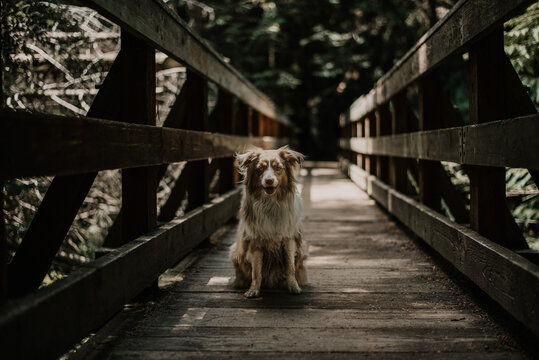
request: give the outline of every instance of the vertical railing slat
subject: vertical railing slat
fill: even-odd
[[[419,109],[419,131],[439,129],[442,125],[441,101],[438,81],[435,71],[419,81],[418,91]],[[418,174],[419,196],[420,202],[439,212],[441,211],[441,197],[440,184],[441,166],[439,161],[419,160]]]
[[[142,41],[122,30],[121,46],[125,56],[125,60],[122,65],[122,80],[123,86],[121,96],[121,119],[125,122],[156,125],[155,72],[155,50]],[[122,170],[122,232],[121,243],[123,244],[157,227],[157,215],[156,192],[158,167],[153,166]]]

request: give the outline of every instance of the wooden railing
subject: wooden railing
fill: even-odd
[[[340,124],[342,133],[340,166],[350,177],[382,206],[437,251],[538,337],[539,333],[539,266],[520,255],[526,253],[527,244],[505,203],[505,167],[527,167],[535,182],[539,185],[539,115],[504,52],[503,22],[528,5],[530,1],[478,0],[460,0],[452,10],[418,41],[375,86],[369,93],[357,99],[346,113],[341,115]],[[459,56],[468,51],[470,125],[466,126],[442,89],[439,76],[440,64],[451,56]],[[452,184],[440,161],[460,163],[470,177],[470,210],[466,208],[463,196]],[[418,95],[418,119],[408,102],[407,89],[417,85]],[[455,221],[442,214],[442,198]]]
[[[270,148],[282,145],[289,130],[288,121],[265,95],[244,78],[159,0],[127,0],[105,1],[98,0],[83,2],[122,27],[121,50],[85,117],[55,116],[2,109],[0,113],[0,181],[19,177],[55,176],[19,248],[9,264],[0,263],[0,337],[2,358],[54,358],[102,325],[127,302],[147,287],[198,244],[235,215],[241,198],[231,156],[251,145]],[[48,270],[98,172],[107,169],[122,169],[122,208],[105,241],[105,255],[47,287],[37,290]],[[187,78],[163,126],[156,127],[155,70],[155,52],[157,48],[187,66]],[[165,204],[157,212],[156,189],[169,163],[188,161]],[[214,82],[219,88],[217,105],[208,117],[208,81]],[[219,169],[218,198],[209,199],[209,183]],[[174,218],[187,190],[188,206],[183,217]],[[2,259],[6,258],[4,232],[1,238]]]

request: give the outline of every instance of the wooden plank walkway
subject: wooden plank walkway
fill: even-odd
[[[160,289],[156,299],[129,306],[71,357],[75,359],[111,359],[252,358],[261,359],[270,357],[308,359],[351,358],[395,359],[400,358],[433,359],[515,359],[526,358],[496,324],[425,255],[394,221],[348,179],[332,168],[303,169],[303,194],[305,211],[304,236],[309,244],[308,276],[309,284],[301,295],[291,295],[281,291],[264,291],[262,298],[249,300],[230,286],[234,271],[228,257],[228,249],[234,240],[234,225],[212,240],[214,245],[189,257],[160,280]]]

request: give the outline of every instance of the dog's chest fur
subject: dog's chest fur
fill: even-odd
[[[284,239],[293,239],[300,231],[301,205],[300,197],[296,190],[287,195],[285,199],[278,201],[273,197],[263,197],[259,199],[254,199],[246,194],[242,205],[241,216],[246,237],[251,241],[279,243]]]

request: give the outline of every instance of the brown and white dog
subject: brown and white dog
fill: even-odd
[[[299,294],[301,290],[300,286],[307,282],[306,270],[303,263],[305,258],[301,232],[301,199],[296,184],[296,174],[303,161],[303,155],[286,147],[275,150],[264,150],[257,148],[236,156],[237,169],[243,177],[244,192],[240,211],[240,222],[237,240],[231,249],[231,258],[235,266],[236,273],[235,286],[239,288],[250,288],[243,294],[248,298],[260,296],[261,285],[268,288],[282,287],[288,289],[289,293]]]

